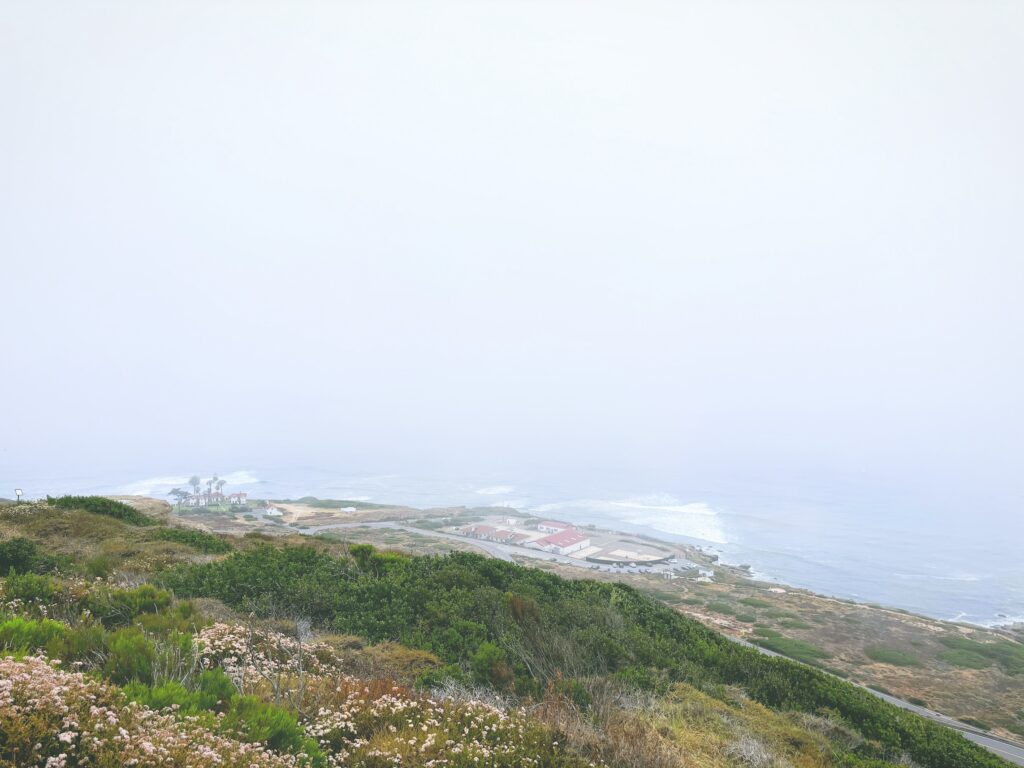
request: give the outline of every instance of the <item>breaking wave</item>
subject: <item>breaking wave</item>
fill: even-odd
[[[123,495],[162,496],[173,488],[187,486],[190,475],[174,475],[154,477],[134,481],[118,487],[116,493]],[[247,485],[259,483],[260,479],[249,470],[239,470],[218,476],[225,481],[228,487]]]
[[[475,493],[481,495],[502,495],[511,493],[515,490],[514,486],[504,485],[497,485],[495,486],[491,486],[480,488],[475,490]]]

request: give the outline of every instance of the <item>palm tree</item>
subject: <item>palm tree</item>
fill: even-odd
[[[201,483],[201,479],[198,475],[194,475],[189,478],[188,484],[193,488],[193,492],[196,497],[198,497]]]
[[[222,494],[222,490],[226,482],[224,479],[218,479],[215,484],[217,492]]]

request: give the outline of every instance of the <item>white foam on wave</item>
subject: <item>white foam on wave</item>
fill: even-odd
[[[975,624],[989,629],[1017,625],[1024,625],[1024,614],[1017,616],[1000,616],[984,621],[967,621],[967,623]]]
[[[492,503],[487,506],[493,508],[500,508],[519,509],[527,507],[529,504],[529,499],[514,499],[510,500],[506,500]]]
[[[535,507],[530,511],[546,513],[567,509],[589,510],[633,525],[644,526],[658,531],[719,544],[728,544],[727,539],[718,517],[717,511],[704,502],[681,503],[673,497],[663,494],[654,494],[618,500],[603,500],[587,499],[550,503]]]
[[[143,479],[129,483],[116,488],[116,494],[127,495],[163,496],[173,488],[186,486],[191,476],[187,475],[176,476],[160,476]],[[261,481],[249,470],[238,470],[219,476],[229,487],[254,484]]]
[[[514,486],[504,485],[497,485],[495,486],[491,486],[480,488],[475,490],[475,493],[481,495],[502,495],[511,493],[515,490]]]
[[[897,572],[893,574],[894,577],[904,579],[923,579],[941,581],[966,582],[977,582],[991,577],[986,575],[982,575],[967,573],[957,573],[944,575]]]

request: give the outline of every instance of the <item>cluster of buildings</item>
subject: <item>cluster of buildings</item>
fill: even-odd
[[[591,541],[589,535],[570,524],[556,521],[542,521],[536,525],[536,530],[516,530],[509,527],[501,527],[484,524],[474,524],[460,528],[460,533],[472,538],[483,539],[500,543],[519,545],[563,555],[569,555],[591,547]],[[519,521],[511,518],[507,521],[509,526],[515,527]]]

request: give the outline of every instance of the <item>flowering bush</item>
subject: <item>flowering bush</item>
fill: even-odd
[[[119,768],[123,766],[187,766],[198,768],[292,768],[306,764],[305,756],[277,755],[261,745],[243,743],[212,733],[190,718],[176,719],[171,713],[159,713],[126,701],[117,688],[85,678],[82,674],[62,671],[57,664],[38,657],[15,658],[7,657],[0,660],[0,764],[44,766],[48,768],[66,768],[89,765],[98,768]]]
[[[329,765],[373,768],[398,765],[467,767],[496,766],[574,766],[593,765],[561,751],[551,732],[529,719],[522,710],[506,711],[479,701],[440,701],[418,695],[397,685],[385,690],[379,683],[350,690],[335,706],[322,708],[307,724],[307,731],[329,755]],[[342,685],[339,692],[351,687]]]
[[[269,683],[277,688],[282,681],[302,675],[315,677],[330,676],[344,676],[341,669],[342,661],[327,644],[311,642],[305,643],[277,632],[216,623],[201,630],[196,637],[196,646],[204,667],[220,666],[228,675],[241,693],[254,693]]]

